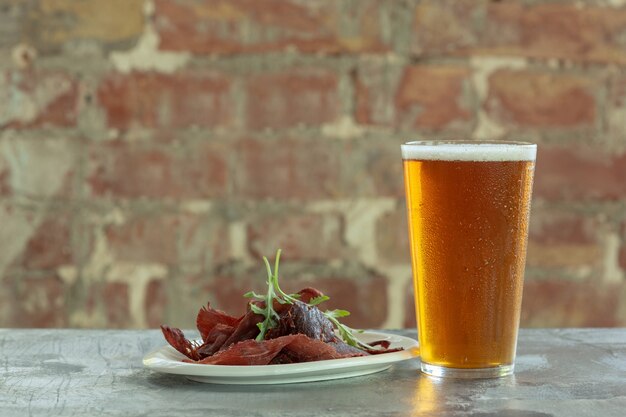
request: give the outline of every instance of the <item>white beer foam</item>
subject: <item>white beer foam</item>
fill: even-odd
[[[537,145],[523,142],[478,142],[474,143],[466,141],[415,141],[401,145],[402,157],[405,160],[430,160],[453,161],[534,161],[536,157]]]

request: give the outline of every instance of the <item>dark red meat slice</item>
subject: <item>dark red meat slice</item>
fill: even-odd
[[[405,349],[401,347],[398,348],[388,349],[387,348],[375,349],[364,349],[364,351],[371,355],[375,355],[380,354],[402,351]]]
[[[337,338],[334,333],[332,324],[317,307],[307,305],[302,302],[297,301],[282,312],[276,327],[270,330],[266,335],[266,339],[270,339],[291,334],[303,334],[311,338],[326,342],[335,341]]]
[[[221,350],[225,349],[235,343],[249,339],[254,339],[258,335],[260,331],[256,324],[263,321],[263,317],[252,312],[253,311],[248,311],[243,317],[233,332],[220,347]]]
[[[384,349],[385,349],[389,348],[390,344],[391,343],[387,340],[377,340],[379,341],[370,342],[369,345],[372,346],[379,346]]]
[[[388,350],[389,343],[385,341],[374,342],[372,346],[381,345],[382,349],[361,349],[348,345],[334,333],[334,327],[325,315],[315,306],[309,306],[301,302],[296,302],[280,314],[280,318],[276,327],[270,330],[266,335],[266,339],[270,339],[291,334],[303,334],[313,339],[319,340],[333,345],[336,351],[346,355],[386,353],[402,349]],[[285,362],[281,363],[288,363],[289,358],[284,358]]]
[[[307,287],[298,292],[299,296],[299,300],[304,303],[308,303],[312,299],[323,295],[324,294],[315,288]]]
[[[352,357],[367,356],[367,354],[357,349],[354,349],[348,352],[339,352],[333,343],[326,343],[320,340],[310,338],[303,335],[296,335],[292,342],[285,346],[277,357],[271,362],[272,364],[289,363],[298,363]]]
[[[378,340],[380,341],[376,341],[368,343],[371,347],[380,346],[380,348],[372,349],[364,349],[367,353],[372,354],[390,353],[405,350],[402,348],[397,348],[389,349],[390,343],[388,340]]]
[[[231,336],[235,329],[234,327],[223,324],[216,324],[212,329],[205,339],[203,345],[198,348],[197,351],[200,358],[204,358],[212,355],[219,350],[224,344],[227,339]]]
[[[232,345],[226,349],[196,362],[202,364],[225,365],[263,365],[280,363],[307,362],[358,356],[365,356],[363,352],[346,354],[337,352],[333,346],[319,340],[315,340],[301,334],[296,334],[258,342],[251,340],[246,340]]]
[[[239,320],[235,329],[233,332],[220,348],[222,351],[231,345],[238,342],[249,339],[253,339],[257,337],[259,333],[259,329],[257,324],[263,321],[263,316],[254,313],[248,308],[248,312]],[[313,298],[323,295],[321,292],[313,288],[306,288],[298,292],[300,301],[308,302]],[[289,310],[293,306],[290,304],[281,304],[275,301],[273,305],[274,310],[280,315]],[[262,302],[255,302],[255,304],[262,308],[266,305]],[[281,336],[289,333],[277,334],[275,337]]]
[[[161,329],[167,342],[178,351],[189,358],[195,360],[199,360],[200,357],[197,351],[198,346],[194,343],[190,341],[186,338],[181,330],[177,328],[172,328],[165,325],[161,325]]]
[[[286,337],[258,342],[251,339],[242,341],[232,345],[225,349],[209,357],[202,359],[197,363],[219,365],[267,365],[283,348],[283,347],[291,342],[295,336],[286,336]]]
[[[236,318],[227,314],[222,311],[211,308],[209,303],[207,306],[200,309],[196,319],[196,325],[204,342],[207,340],[207,336],[216,325],[221,324],[232,327],[236,327],[241,318]]]

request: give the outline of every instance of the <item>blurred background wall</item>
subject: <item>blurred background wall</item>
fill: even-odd
[[[234,314],[243,310],[243,292],[263,286],[264,272],[260,258],[283,248],[282,281],[289,290],[312,284],[331,294],[333,304],[352,310],[351,324],[363,327],[401,327],[415,324],[399,143],[416,138],[503,139],[537,141],[539,146],[522,321],[523,326],[626,326],[626,6],[623,1],[564,1],[256,0],[0,0],[0,326],[153,327],[163,322],[191,328],[198,308],[207,301]]]

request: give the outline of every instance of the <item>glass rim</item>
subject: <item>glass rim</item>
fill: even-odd
[[[452,161],[473,161],[477,162],[484,161],[498,162],[513,161],[536,161],[537,145],[529,142],[503,141],[446,140],[425,140],[423,141],[413,141],[407,142],[401,145],[402,160],[429,160]]]
[[[414,140],[412,141],[405,142],[400,146],[433,146],[450,145],[455,146],[488,145],[495,145],[516,146],[514,147],[522,146],[537,147],[536,143],[521,141],[490,140]]]

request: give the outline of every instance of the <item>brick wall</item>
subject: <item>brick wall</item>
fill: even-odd
[[[555,1],[279,0],[81,0],[0,0],[0,326],[154,327],[162,322],[189,327],[199,306],[209,300],[222,309],[241,308],[241,293],[264,284],[260,257],[283,247],[284,287],[316,285],[331,295],[333,304],[352,310],[351,324],[364,327],[414,326],[399,143],[412,138],[466,138],[528,140],[540,143],[536,178],[522,324],[526,326],[626,326],[626,6],[623,1],[559,2]]]

